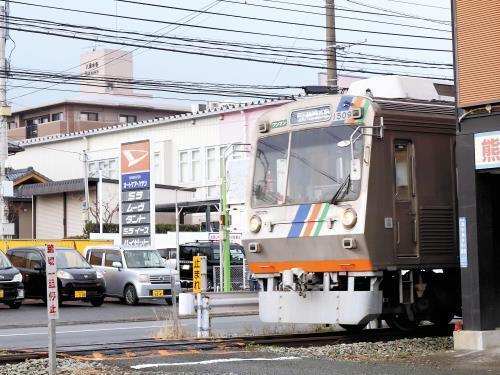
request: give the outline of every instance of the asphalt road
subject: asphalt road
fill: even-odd
[[[379,363],[351,362],[283,356],[276,354],[241,350],[243,351],[219,352],[209,352],[189,353],[176,355],[143,357],[108,361],[109,364],[117,365],[128,371],[134,369],[159,374],[230,374],[261,375],[265,374],[282,375],[300,375],[309,374],[320,375],[324,374],[347,375],[355,374],[360,375],[451,375],[492,374],[487,371],[458,370],[447,367],[442,368],[418,366],[401,363]]]
[[[166,320],[158,320],[142,322],[110,323],[67,325],[57,327],[57,347],[107,343],[112,343],[157,337],[169,338],[169,330],[172,325],[171,316]],[[235,317],[228,317],[212,318],[212,333],[216,336],[261,334],[280,332],[287,333],[292,327],[295,332],[299,330],[311,330],[311,325],[290,325],[262,323],[257,316],[239,316]],[[0,329],[0,350],[7,349],[41,348],[47,346],[47,327],[29,327],[23,328]],[[196,337],[196,319],[184,319],[180,321],[185,337]]]
[[[104,322],[130,320],[136,320],[140,321],[151,320],[155,320],[171,313],[171,307],[166,304],[165,300],[151,301],[135,306],[128,306],[121,303],[116,299],[106,299],[106,302],[100,307],[92,307],[90,303],[78,302],[64,302],[60,310],[60,322]],[[25,300],[22,306],[17,310],[11,310],[8,306],[0,304],[0,328],[9,328],[18,325],[33,326],[37,325],[42,326],[47,324],[47,311],[46,306],[41,301],[35,300]]]

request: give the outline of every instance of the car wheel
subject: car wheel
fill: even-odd
[[[92,298],[90,301],[91,305],[95,307],[98,307],[102,305],[104,301],[104,297],[95,297],[97,298]]]
[[[11,308],[9,309],[19,309],[20,305],[21,307],[22,302],[20,301],[15,301],[17,302],[12,302],[7,305]]]
[[[133,285],[129,285],[125,288],[124,295],[125,303],[128,305],[137,305],[138,303],[138,298],[136,290],[134,286]]]

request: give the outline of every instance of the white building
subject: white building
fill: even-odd
[[[156,184],[197,188],[196,193],[182,193],[179,197],[179,201],[190,201],[191,207],[196,206],[196,202],[217,202],[220,195],[220,158],[227,145],[234,143],[246,143],[258,117],[264,112],[271,108],[284,103],[286,101],[267,101],[235,105],[226,105],[219,109],[180,115],[150,121],[123,124],[85,131],[28,139],[19,143],[26,151],[9,157],[8,164],[13,168],[21,168],[30,166],[53,181],[79,179],[84,176],[85,160],[84,154],[88,155],[87,169],[90,177],[98,177],[98,171],[102,169],[104,178],[116,180],[119,175],[119,148],[121,143],[148,138],[152,140],[152,152],[154,152],[154,172]],[[202,210],[199,214],[186,217],[186,223],[199,224],[206,221],[206,213]],[[167,208],[174,203],[174,192],[162,194],[162,202],[157,202]],[[157,215],[157,222],[173,222],[173,217]],[[210,221],[218,221],[217,215],[213,215]],[[192,213],[197,211],[186,208],[185,212]],[[234,224],[238,225],[239,218],[235,218]],[[116,195],[120,194],[116,185]],[[37,216],[37,224],[42,219]],[[41,214],[38,208],[36,215]],[[72,234],[77,235],[73,230]]]

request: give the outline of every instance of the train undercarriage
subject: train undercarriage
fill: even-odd
[[[278,278],[276,274],[258,275],[261,288],[259,295],[260,313],[261,320],[268,322],[326,324],[338,324],[348,330],[356,331],[362,329],[371,321],[379,319],[385,320],[390,327],[400,330],[407,331],[414,329],[424,320],[440,325],[448,324],[455,316],[461,314],[460,308],[459,269],[416,269],[392,271],[360,272],[339,272],[307,273],[298,268],[283,271]]]

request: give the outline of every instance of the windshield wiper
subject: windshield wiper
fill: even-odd
[[[349,173],[344,180],[342,182],[338,189],[333,196],[330,202],[330,204],[335,204],[337,203],[339,199],[343,198],[348,192],[350,188],[351,181]]]

